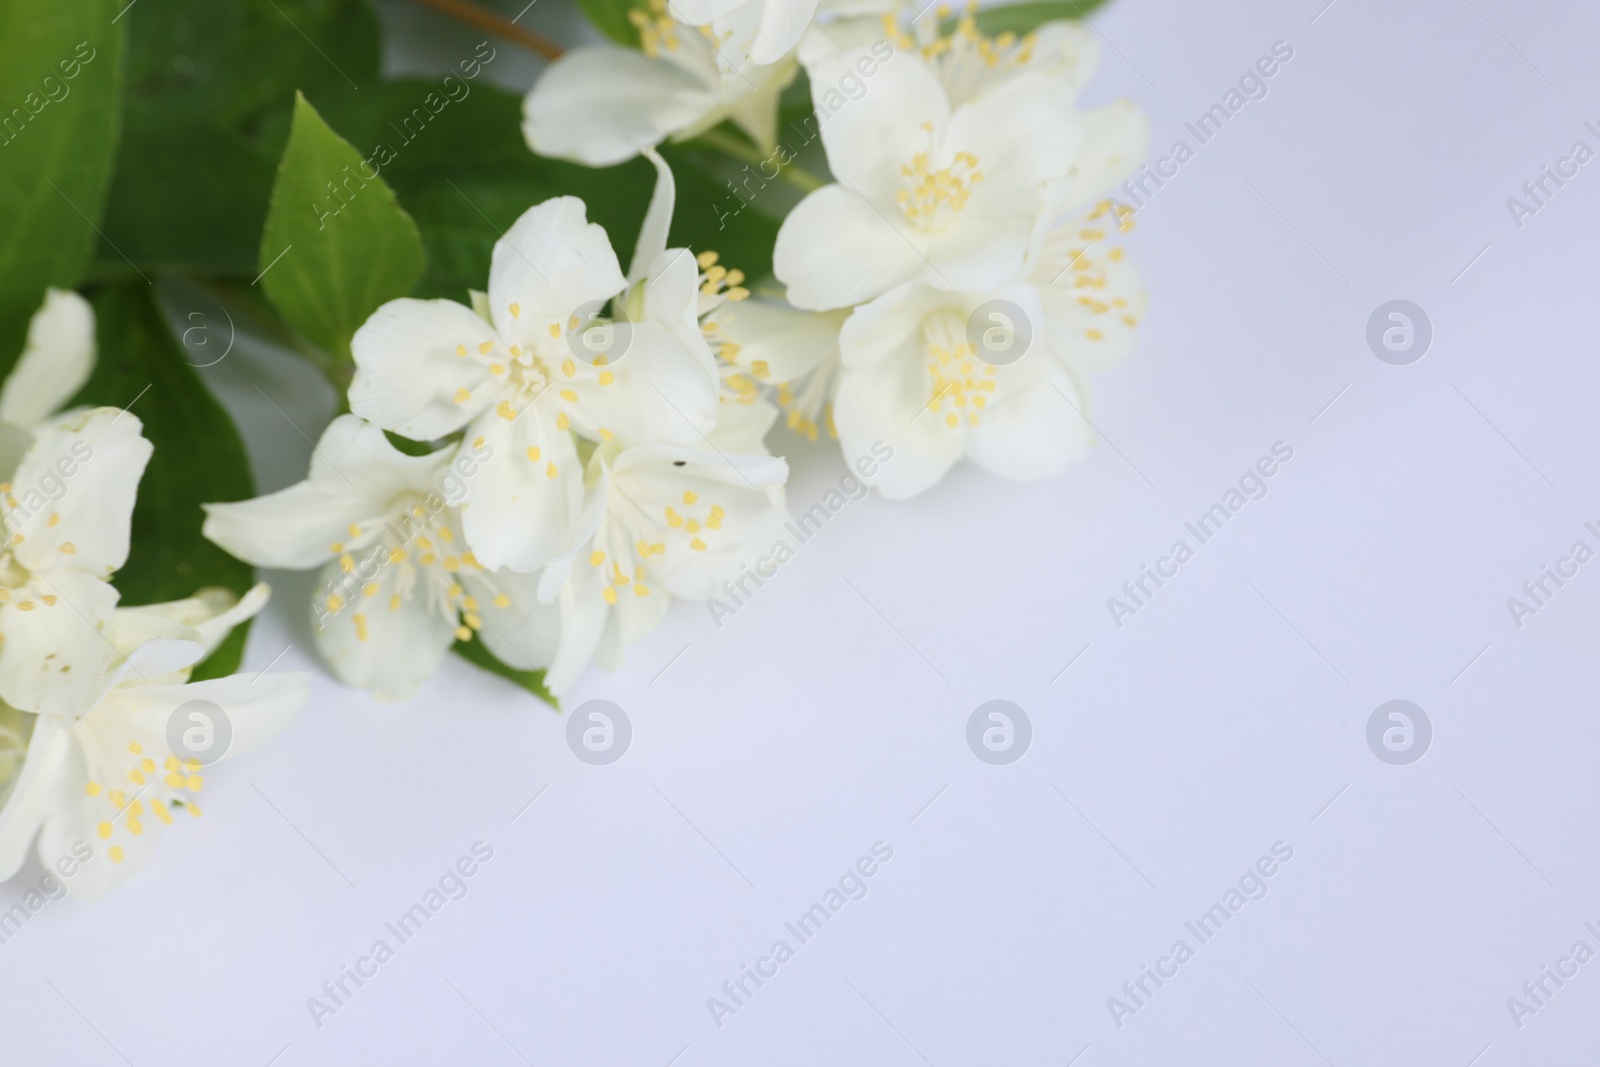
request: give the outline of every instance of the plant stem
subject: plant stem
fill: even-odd
[[[549,60],[557,59],[565,52],[562,46],[538,33],[520,26],[496,12],[469,0],[415,0],[419,5],[431,8],[465,23],[487,31],[526,47]]]
[[[779,177],[805,192],[810,192],[821,188],[827,183],[811,172],[793,163],[783,164],[776,153],[763,154],[758,148],[743,139],[713,128],[702,133],[693,141],[738,159],[758,166],[770,162],[779,165]]]

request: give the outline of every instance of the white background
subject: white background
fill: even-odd
[[[409,704],[383,707],[330,681],[309,650],[307,576],[271,575],[278,595],[251,636],[248,665],[312,670],[312,701],[279,741],[210,775],[206,819],[179,824],[139,879],[95,905],[53,902],[0,951],[0,1059],[7,1064],[760,1064],[1333,1064],[1588,1064],[1600,1033],[1600,959],[1518,1029],[1505,1002],[1600,921],[1595,721],[1600,562],[1590,564],[1519,630],[1505,602],[1600,519],[1594,444],[1597,161],[1518,229],[1505,202],[1600,120],[1594,7],[1473,0],[1226,2],[1119,0],[1094,20],[1109,42],[1089,102],[1131,96],[1150,113],[1158,155],[1280,39],[1295,56],[1141,213],[1129,246],[1153,293],[1137,355],[1096,383],[1100,447],[1065,479],[1015,486],[964,468],[914,503],[852,503],[720,631],[702,606],[681,605],[617,675],[590,674],[567,704],[610,698],[632,717],[633,748],[614,766],[588,767],[566,747],[565,718],[454,660]],[[302,364],[243,350],[207,373],[241,418],[265,490],[301,477],[309,448],[265,397],[314,439],[329,409]],[[1280,439],[1295,449],[1264,500],[1251,503],[1120,631],[1104,603]],[[852,902],[719,1029],[706,1004],[811,904],[880,839],[895,853]],[[479,840],[495,853],[454,901],[318,1029],[308,1003]],[[1425,359],[1400,368],[1376,360],[1363,338],[1370,312],[1393,297],[1420,303],[1436,331]],[[992,697],[1026,708],[1035,736],[1020,763],[989,767],[967,750],[966,719]],[[1366,747],[1367,717],[1392,697],[1424,707],[1435,735],[1421,762],[1390,767]],[[1294,856],[1209,945],[1184,930],[1279,840]],[[1181,937],[1197,954],[1119,1029],[1106,1002]],[[790,510],[803,510],[842,472],[836,452],[774,437],[794,463]],[[32,865],[0,891],[6,907],[40,875]],[[396,6],[397,23],[438,27],[433,17]]]

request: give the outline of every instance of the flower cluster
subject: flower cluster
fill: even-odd
[[[31,323],[26,349],[0,392],[0,517],[5,541],[0,546],[0,881],[18,872],[36,838],[40,859],[77,897],[94,898],[141,868],[176,811],[198,817],[206,764],[247,751],[283,729],[306,699],[304,675],[233,676],[190,681],[192,669],[214,651],[235,625],[257,613],[268,598],[265,585],[240,598],[216,588],[173,602],[125,608],[111,579],[128,558],[135,491],[152,450],[137,416],[109,406],[60,411],[88,378],[95,358],[93,312],[77,293],[52,290]],[[225,746],[170,744],[185,708],[202,708],[206,730],[225,720]]]
[[[954,21],[942,7],[930,17],[850,14],[783,37],[810,78],[831,182],[809,193],[784,219],[773,256],[779,291],[764,293],[722,317],[719,350],[730,380],[777,402],[791,430],[815,440],[825,428],[852,457],[885,440],[897,457],[868,480],[887,498],[906,498],[928,489],[963,457],[1007,479],[1055,476],[1083,457],[1091,441],[1088,378],[1129,354],[1146,299],[1141,279],[1118,242],[1133,225],[1132,210],[1109,199],[1110,192],[1145,154],[1146,118],[1126,101],[1084,111],[1076,101],[1096,62],[1095,38],[1076,22],[1050,22],[1025,35],[980,33],[973,8]],[[692,44],[724,58],[758,55],[720,22],[692,29],[662,17],[646,39],[643,57],[612,48],[560,60],[526,99],[527,136],[534,149],[594,163],[616,160],[669,135],[685,138],[724,116],[733,117],[761,144],[773,100],[745,79],[734,99],[689,115],[665,108],[650,80]],[[866,84],[855,99],[824,99],[840,84]],[[574,97],[589,101],[590,113],[574,109]]]
[[[473,292],[471,306],[447,300],[396,299],[377,309],[351,342],[357,370],[348,393],[351,414],[335,419],[317,445],[306,481],[249,502],[208,505],[204,533],[232,553],[259,566],[324,569],[312,610],[318,645],[341,679],[389,700],[411,696],[456,641],[480,640],[499,662],[517,669],[547,671],[546,686],[559,696],[593,663],[615,668],[625,646],[659,625],[672,596],[704,600],[782,525],[787,466],[759,442],[773,415],[729,389],[712,350],[719,310],[749,295],[713,254],[665,247],[674,195],[672,173],[654,153],[659,185],[626,276],[602,227],[587,220],[585,203],[569,196],[528,209],[494,247],[486,293]],[[426,444],[424,455],[403,453],[387,434]]]

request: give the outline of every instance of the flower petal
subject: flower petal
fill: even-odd
[[[932,410],[932,384],[926,368],[927,346],[921,332],[922,318],[940,297],[925,287],[913,285],[899,288],[856,310],[841,330],[840,343],[844,367],[834,404],[834,418],[846,462],[889,448],[892,454],[871,475],[862,477],[889,499],[907,499],[936,484],[963,453],[960,433],[950,433]]]
[[[632,324],[628,350],[618,363],[597,366],[581,361],[570,362],[571,376],[558,379],[554,388],[559,408],[567,413],[574,429],[593,440],[617,440],[625,444],[653,441],[687,444],[701,444],[717,420],[719,381],[715,366],[703,343],[697,343],[695,351],[684,347],[679,338],[658,322],[645,321]]]
[[[548,68],[525,99],[523,131],[529,147],[537,153],[600,167],[625,162],[644,148],[662,142],[670,133],[689,125],[717,106],[716,92],[673,63],[609,44],[573,48]]]
[[[774,273],[788,288],[787,299],[801,309],[822,310],[846,307],[867,301],[899,283],[915,277],[929,265],[918,247],[919,236],[906,223],[897,208],[889,215],[844,186],[835,184],[810,193],[792,210],[781,225],[774,250]]]
[[[652,147],[642,152],[656,170],[657,178],[646,215],[637,239],[627,279],[630,284],[638,282],[666,250],[676,196],[675,180],[669,165]]]
[[[816,64],[812,73],[812,94],[817,112],[824,116],[820,130],[831,173],[861,196],[891,206],[903,181],[901,167],[912,162],[913,157],[933,147],[934,132],[943,130],[950,117],[945,91],[930,66],[914,54],[897,52],[873,74],[869,90],[844,106],[827,94],[837,95],[841,77],[859,62],[879,63],[870,46],[854,48]]]
[[[24,762],[8,791],[0,792],[5,801],[0,808],[0,882],[11,878],[25,862],[28,849],[39,829],[64,794],[63,782],[72,766],[71,719],[59,716],[40,716],[35,719]],[[80,770],[79,790],[83,787]],[[81,766],[81,756],[76,762]]]
[[[1059,475],[1086,455],[1093,432],[1085,416],[1088,400],[1064,369],[1043,351],[1031,351],[1016,364],[1000,368],[996,378],[998,387],[977,424],[966,428],[966,452],[969,458],[992,473],[1014,480],[1032,480]]]
[[[58,412],[86,381],[95,362],[95,321],[91,306],[77,292],[48,288],[44,303],[31,319],[23,353],[0,389],[0,421],[17,426],[31,426]]]
[[[947,155],[962,150],[976,155],[984,179],[974,185],[971,207],[983,214],[1019,213],[1031,219],[1038,207],[1039,190],[1043,183],[1067,174],[1076,160],[1085,135],[1083,115],[1073,108],[1073,95],[1060,79],[1023,73],[953,112],[941,145]]]
[[[390,301],[373,313],[354,335],[350,345],[357,369],[348,391],[351,412],[383,428],[425,442],[457,431],[498,399],[500,391],[479,351],[482,346],[501,347],[494,329],[469,307],[449,300],[420,300],[407,298]]]
[[[339,680],[347,685],[365,689],[382,702],[408,699],[433,674],[454,641],[458,623],[454,609],[446,607],[438,590],[409,564],[383,566],[372,584],[373,593],[354,599],[328,616],[315,604],[311,610],[315,643]],[[336,564],[331,564],[323,570],[318,588],[334,588],[341,578]]]
[[[627,512],[642,515],[654,524],[647,530],[632,530],[629,539],[650,539],[665,546],[649,558],[647,572],[675,596],[700,600],[714,594],[725,580],[738,574],[779,537],[786,517],[781,505],[789,468],[783,459],[770,456],[726,456],[711,452],[651,444],[623,451],[611,465],[611,498],[627,500]],[[608,551],[633,550],[626,543]]]
[[[64,415],[44,425],[14,474],[10,492],[6,494],[4,525],[13,532],[11,541],[17,561],[32,572],[82,571],[106,578],[127,560],[131,519],[138,484],[153,448],[142,436],[139,419],[116,408],[98,408]]]
[[[554,658],[560,635],[560,611],[556,605],[540,603],[537,596],[539,574],[521,574],[507,570],[488,572],[463,570],[460,580],[467,594],[473,597],[484,624],[476,636],[500,662],[516,669],[531,670],[548,668]]]
[[[454,450],[447,449],[422,456],[407,456],[395,449],[379,428],[355,416],[345,414],[331,423],[314,450],[308,479],[280,491],[242,502],[203,504],[207,516],[202,533],[234,555],[257,566],[304,569],[318,565],[342,551],[361,547],[379,538],[386,517],[409,498],[441,489]]]
[[[84,712],[102,684],[117,654],[108,634],[119,593],[111,586],[93,575],[68,571],[32,577],[25,585],[10,590],[10,595],[0,606],[0,699],[20,710],[76,717]]]
[[[549,199],[525,212],[493,246],[489,283],[489,310],[502,337],[528,348],[551,345],[551,325],[565,331],[568,321],[588,305],[611,298],[627,284],[604,228],[587,220],[585,203],[576,197],[566,196]]]
[[[481,565],[492,571],[505,567],[520,571],[535,571],[570,547],[574,523],[582,500],[583,473],[570,432],[555,428],[553,400],[548,394],[512,420],[492,417],[479,429],[493,455],[483,461],[469,482],[461,517],[466,540]]]
[[[96,714],[116,713],[128,717],[134,729],[165,738],[171,714],[188,701],[203,700],[216,704],[226,717],[230,733],[229,748],[216,759],[233,758],[256,749],[282,732],[300,711],[308,696],[309,675],[304,672],[257,673],[250,672],[182,684],[160,685],[125,684],[112,691]]]
[[[1145,113],[1130,101],[1121,100],[1083,114],[1084,134],[1080,151],[1066,175],[1051,182],[1046,188],[1044,223],[1051,226],[1068,212],[1084,209],[1113,193],[1117,185],[1136,169],[1149,151],[1149,122]]]
[[[764,0],[758,30],[749,47],[749,57],[752,62],[765,65],[775,63],[796,46],[816,11],[818,0]]]

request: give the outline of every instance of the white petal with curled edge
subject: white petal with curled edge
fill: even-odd
[[[921,273],[929,265],[918,248],[919,238],[896,208],[890,216],[842,185],[834,184],[810,193],[792,210],[781,225],[774,251],[774,274],[788,287],[787,298],[795,307],[812,310],[830,310],[862,303]]]
[[[309,675],[303,672],[276,672],[263,674],[250,672],[182,684],[162,685],[124,685],[110,692],[94,714],[116,714],[126,717],[134,730],[165,738],[171,713],[188,701],[205,700],[218,706],[226,717],[231,735],[227,750],[212,760],[231,758],[253,751],[282,732],[293,720],[307,700]]]
[[[500,360],[508,359],[493,328],[469,307],[450,300],[421,300],[406,298],[388,302],[376,310],[356,332],[350,344],[357,370],[349,388],[350,412],[385,429],[425,442],[457,431],[500,398],[486,357],[479,354],[485,344],[501,349]]]
[[[669,165],[653,148],[645,148],[642,153],[651,163],[657,172],[657,179],[646,214],[637,239],[627,278],[630,284],[637,283],[654,262],[666,252],[676,195],[675,181]]]
[[[585,203],[576,197],[564,196],[547,200],[525,212],[496,243],[492,252],[489,285],[489,311],[502,337],[528,348],[550,344],[552,324],[565,329],[569,319],[594,302],[606,300],[622,290],[626,282],[604,228],[587,220]]]
[[[0,389],[0,421],[20,426],[32,425],[58,412],[85,383],[95,363],[95,318],[90,304],[74,291],[48,289],[43,304],[30,321],[24,351]]]
[[[135,416],[115,408],[96,408],[59,417],[43,425],[15,472],[4,510],[4,525],[12,532],[12,552],[23,566],[34,572],[85,571],[105,578],[124,564],[128,555],[131,518],[139,481],[153,449],[141,435],[142,426]]]
[[[224,588],[208,587],[185,599],[135,607],[118,607],[115,612],[112,637],[119,651],[126,656],[147,640],[159,637],[196,641],[201,647],[203,655],[210,655],[235,626],[257,614],[269,599],[270,590],[266,583],[258,582],[241,598]]]
[[[549,67],[524,100],[523,133],[532,151],[597,167],[620,164],[715,109],[718,94],[687,71],[670,62],[611,45],[593,45],[571,50]]]

